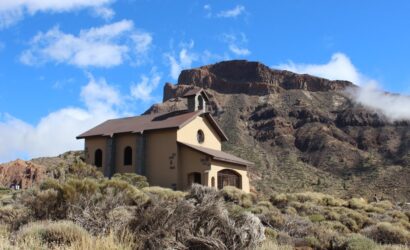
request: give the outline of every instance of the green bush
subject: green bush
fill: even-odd
[[[402,227],[398,225],[394,225],[387,222],[383,222],[366,228],[361,231],[362,234],[380,243],[385,244],[410,244],[410,232]]]
[[[72,164],[68,164],[68,171],[67,176],[70,178],[81,178],[79,179],[86,178],[101,179],[104,177],[102,172],[97,169],[97,168],[91,165],[89,165],[81,161],[76,161]]]
[[[68,246],[74,242],[79,241],[85,236],[89,234],[87,231],[70,221],[61,221],[55,222],[43,221],[31,223],[23,227],[18,233],[18,237],[19,241],[29,241],[33,239],[37,239],[41,241],[41,243],[47,246]]]
[[[149,186],[147,180],[148,179],[144,176],[138,175],[134,173],[117,173],[111,178],[114,179],[118,179],[126,182],[136,187],[137,188],[141,189]]]
[[[386,200],[381,200],[383,201],[369,203],[373,206],[384,209],[384,210],[388,210],[393,209],[393,205],[390,201]]]
[[[19,206],[8,205],[6,206],[0,206],[0,225],[7,225],[10,229],[15,230],[17,230],[21,225],[25,224],[29,221],[30,217],[29,211],[27,208]]]
[[[278,235],[278,232],[275,230],[269,227],[266,227],[265,230],[265,237],[268,239],[273,239],[273,240],[277,239]]]
[[[243,207],[247,208],[251,207],[254,203],[256,199],[253,195],[245,192],[235,187],[229,186],[225,186],[221,191],[222,194],[226,201],[235,203]]]
[[[316,223],[321,222],[325,220],[325,217],[323,215],[319,214],[313,214],[308,216],[311,222],[312,222]]]
[[[367,203],[364,199],[360,198],[353,198],[349,200],[348,201],[348,207],[352,209],[364,209],[366,208],[368,204]]]
[[[289,201],[287,195],[282,193],[281,194],[277,194],[271,195],[270,200],[271,203],[276,206],[282,208],[286,207]]]
[[[375,249],[377,246],[377,244],[373,241],[370,239],[358,234],[354,234],[347,239],[344,245],[344,248],[347,250],[366,250]]]
[[[101,185],[101,192],[104,196],[107,192],[113,192],[114,195],[121,194],[123,198],[122,202],[121,200],[122,205],[142,205],[149,201],[149,196],[145,194],[145,193],[134,186],[125,181],[124,181],[117,179],[113,179],[109,180],[105,180]]]
[[[146,187],[141,190],[153,198],[154,198],[162,200],[173,201],[177,201],[182,199],[185,197],[186,193],[179,191],[175,191],[171,189],[167,188],[164,188],[156,186],[151,186],[153,187]]]

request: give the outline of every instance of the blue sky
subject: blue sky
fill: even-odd
[[[102,0],[85,1],[79,0],[24,0],[0,2],[0,162],[20,157],[24,158],[61,153],[66,150],[82,148],[82,142],[73,139],[78,133],[108,118],[139,114],[162,98],[162,89],[165,82],[175,83],[181,69],[200,66],[228,59],[243,59],[259,61],[269,66],[336,79],[350,80],[362,86],[374,81],[384,90],[405,94],[410,92],[410,67],[407,62],[410,57],[410,34],[407,30],[410,25],[410,3],[406,1],[305,1],[194,1]]]

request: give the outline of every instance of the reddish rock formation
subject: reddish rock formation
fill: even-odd
[[[28,188],[42,181],[43,178],[45,177],[46,169],[45,167],[28,161],[16,160],[11,162],[3,164],[0,164],[0,185],[6,187],[10,187],[18,185],[20,189],[21,188]]]

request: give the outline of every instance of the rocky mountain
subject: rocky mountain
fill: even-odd
[[[181,96],[192,88],[201,87],[205,89],[210,97],[211,112],[227,133],[230,140],[224,145],[224,149],[256,163],[250,171],[253,187],[259,191],[268,191],[287,192],[313,190],[343,196],[361,195],[370,198],[390,198],[399,201],[410,200],[410,187],[407,183],[410,179],[410,121],[391,122],[382,115],[355,103],[346,90],[354,90],[358,87],[348,81],[333,81],[308,75],[296,74],[288,71],[274,70],[260,63],[240,60],[222,62],[197,68],[182,71],[176,84],[167,83],[164,87],[163,103],[153,105],[146,113],[184,109],[187,105]]]

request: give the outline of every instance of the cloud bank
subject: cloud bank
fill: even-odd
[[[33,15],[39,12],[45,12],[58,13],[65,12],[76,11],[84,9],[89,9],[93,10],[96,15],[105,18],[105,19],[110,18],[115,14],[113,10],[109,7],[115,0],[48,0],[2,0],[0,3],[0,28],[6,28],[24,18],[25,15]]]
[[[69,150],[78,150],[83,148],[83,141],[74,139],[77,135],[108,119],[119,117],[126,113],[121,97],[120,92],[115,88],[109,85],[103,78],[99,79],[95,79],[92,75],[89,75],[89,82],[81,88],[80,96],[85,108],[71,107],[64,108],[53,112],[44,117],[34,126],[8,114],[0,114],[0,137],[4,143],[0,143],[0,162],[13,160],[17,157],[25,156],[29,158],[43,156],[57,155]]]
[[[353,98],[355,102],[382,114],[392,121],[406,120],[410,120],[410,96],[388,94],[381,89],[379,82],[364,75],[354,66],[349,57],[342,53],[334,53],[331,58],[330,61],[324,64],[313,64],[295,63],[291,61],[287,63],[274,66],[272,67],[275,68],[291,71],[302,74],[309,74],[333,80],[345,80],[350,81],[360,86],[360,88],[350,89],[348,92]]]
[[[149,49],[152,42],[152,36],[148,33],[135,30],[133,22],[128,19],[99,27],[94,27],[89,29],[81,30],[78,35],[69,34],[62,32],[58,26],[51,29],[45,33],[40,32],[30,41],[30,48],[22,53],[19,60],[26,65],[36,65],[49,62],[65,63],[79,67],[90,67],[88,66],[110,68],[122,64],[125,60],[133,57],[135,61],[141,59]]]

